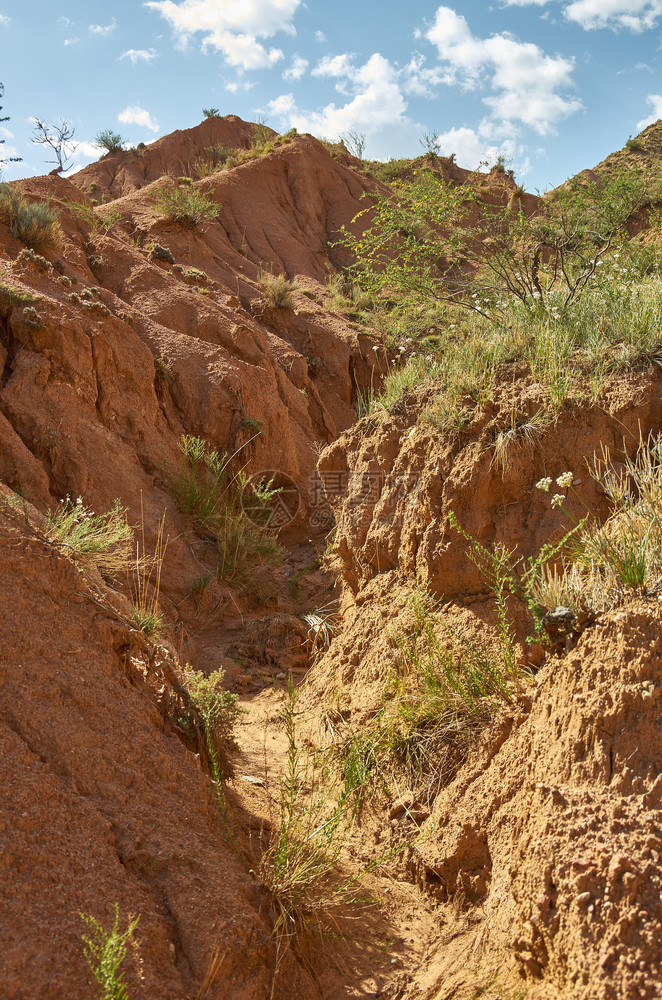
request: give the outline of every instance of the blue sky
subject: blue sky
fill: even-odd
[[[366,135],[366,155],[380,159],[421,154],[423,132],[439,135],[440,151],[468,167],[504,155],[528,190],[544,190],[598,161],[662,114],[662,0],[505,0],[489,5],[473,0],[442,5],[421,0],[392,4],[370,0],[157,0],[145,3],[122,0],[102,4],[85,0],[0,0],[0,81],[4,82],[5,154],[14,151],[24,162],[4,168],[5,180],[49,171],[44,149],[31,143],[31,116],[53,121],[63,117],[75,125],[79,145],[74,158],[78,167],[99,156],[92,145],[98,131],[111,127],[133,144],[198,124],[205,106],[253,120],[260,115],[279,132],[295,127],[329,139],[353,129]]]

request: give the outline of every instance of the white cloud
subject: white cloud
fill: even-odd
[[[563,96],[562,92],[572,86],[573,60],[560,56],[549,57],[536,44],[519,41],[509,33],[496,34],[484,39],[473,35],[464,17],[447,7],[438,7],[434,23],[426,33],[427,39],[437,48],[442,66],[441,81],[448,84],[458,84],[468,91],[487,85],[495,93],[483,99],[495,118],[508,125],[523,124],[543,135],[553,132],[557,123],[584,106],[579,98]]]
[[[242,93],[247,92],[253,88],[254,82],[244,80],[246,79],[239,80],[236,79],[224,82],[224,89],[233,94]]]
[[[564,15],[566,19],[578,24],[586,30],[609,28],[613,30],[625,29],[637,33],[654,28],[662,14],[662,0],[573,0],[564,4]],[[503,6],[543,6],[550,0],[502,0]]]
[[[351,128],[364,132],[369,136],[383,128],[405,123],[404,113],[407,107],[400,85],[397,70],[381,55],[375,52],[363,66],[356,67],[348,54],[323,58],[313,71],[314,75],[340,78],[352,100],[339,107],[333,102],[318,111],[303,111],[298,108],[292,94],[281,95],[268,104],[269,113],[279,117],[288,125],[302,131],[335,138]]]
[[[640,131],[662,118],[662,95],[656,94],[649,94],[646,99],[647,103],[652,106],[652,112],[646,117],[637,123],[637,129]]]
[[[13,139],[14,135],[9,129],[4,126],[0,126],[0,135],[5,139]]]
[[[11,18],[6,15],[2,14],[0,14],[0,26],[7,26],[10,24]]]
[[[76,45],[80,43],[80,37],[72,37],[64,39],[64,46],[72,46]]]
[[[638,33],[655,27],[662,13],[662,0],[574,0],[565,9],[565,17],[569,20],[577,23],[587,30],[608,27],[616,30],[623,28]]]
[[[73,26],[74,22],[70,19],[64,15],[58,16],[57,22],[58,26],[64,29],[68,28]]]
[[[112,18],[110,23],[104,26],[96,24],[91,24],[88,29],[91,34],[103,37],[107,37],[114,33],[117,26],[116,18]]]
[[[305,72],[309,64],[307,59],[296,54],[295,54],[291,64],[283,73],[283,79],[289,82],[295,82],[301,79]]]
[[[315,32],[315,41],[321,44],[327,42],[327,36],[320,29]]]
[[[156,132],[159,130],[158,122],[152,118],[149,112],[138,105],[130,105],[118,115],[118,119],[121,123],[128,124],[133,124],[145,127],[151,131]]]
[[[239,0],[224,3],[219,0],[182,0],[178,4],[172,0],[149,0],[145,5],[161,14],[171,25],[181,46],[185,46],[192,35],[202,33],[204,50],[211,48],[221,53],[228,64],[246,70],[270,68],[283,57],[283,52],[276,48],[267,49],[258,39],[270,39],[278,33],[296,34],[292,18],[303,0]]]
[[[153,47],[147,50],[143,49],[128,49],[119,56],[120,61],[128,60],[134,66],[141,62],[149,63],[158,57],[159,53]]]

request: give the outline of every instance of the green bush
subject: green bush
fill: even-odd
[[[262,290],[265,303],[271,308],[288,309],[294,309],[294,299],[292,293],[297,290],[296,284],[292,282],[283,274],[274,275],[270,273],[264,273],[259,277],[258,282]]]
[[[195,186],[166,186],[158,189],[155,198],[156,207],[166,220],[180,225],[186,228],[195,229],[204,222],[211,221],[217,217],[220,206]]]
[[[125,140],[120,134],[114,132],[110,129],[106,129],[99,132],[96,136],[93,144],[109,152],[123,151]]]
[[[2,184],[0,188],[0,220],[9,226],[10,234],[34,250],[41,253],[58,249],[61,244],[61,230],[56,213],[47,202],[31,202],[25,197],[20,188]]]

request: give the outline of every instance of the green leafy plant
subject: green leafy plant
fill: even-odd
[[[109,152],[124,151],[126,140],[119,134],[110,129],[105,129],[96,134],[93,144]]]
[[[354,253],[356,262],[351,271],[365,290],[377,296],[384,292],[408,295],[412,301],[437,300],[457,305],[495,321],[501,316],[505,301],[513,299],[532,310],[546,310],[550,295],[561,295],[564,309],[580,297],[586,288],[600,279],[599,263],[609,254],[633,213],[643,204],[647,193],[644,178],[636,171],[623,172],[602,185],[576,180],[543,201],[535,212],[526,215],[520,204],[511,202],[507,188],[486,198],[478,184],[454,185],[443,181],[436,171],[423,166],[411,181],[398,183],[395,194],[369,195],[370,206],[359,215],[370,214],[370,220],[358,234],[343,228],[342,244]]]
[[[159,188],[154,197],[154,202],[157,210],[167,221],[176,223],[186,228],[194,229],[205,222],[213,221],[218,215],[220,206],[196,186],[187,186],[167,185]]]
[[[23,193],[20,186],[11,186],[7,184],[0,184],[0,220],[9,226],[10,233],[31,249],[41,253],[57,250],[61,244],[62,236],[57,214],[48,203],[41,201],[31,202]]]
[[[79,913],[88,930],[88,935],[82,935],[85,959],[99,987],[98,1000],[128,1000],[128,994],[125,984],[125,976],[121,968],[127,955],[127,947],[131,942],[140,918],[130,914],[126,930],[120,931],[120,921],[119,906],[115,903],[115,919],[111,929],[107,932],[100,922],[90,915]]]
[[[193,670],[187,665],[184,677],[185,686],[193,703],[203,722],[205,742],[207,749],[215,798],[222,814],[226,813],[222,782],[224,776],[230,771],[229,758],[229,750],[234,747],[234,730],[242,710],[237,704],[238,696],[226,690],[224,686],[224,671],[220,669],[206,675],[202,672]]]
[[[205,118],[219,118],[221,117],[219,108],[214,107],[209,108],[203,108],[202,111]]]

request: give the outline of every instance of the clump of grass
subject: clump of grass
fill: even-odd
[[[124,973],[121,969],[127,954],[127,947],[131,942],[140,918],[129,914],[127,927],[124,931],[120,931],[120,921],[119,906],[115,903],[115,919],[112,927],[108,932],[93,916],[80,913],[80,917],[88,929],[89,936],[83,935],[84,953],[88,965],[99,987],[99,1000],[129,1000],[124,978]]]
[[[218,215],[219,206],[216,202],[194,185],[190,186],[169,186],[161,186],[156,193],[154,200],[157,211],[167,220],[187,228],[194,229],[205,222],[213,221]]]
[[[628,595],[658,592],[662,587],[662,436],[653,436],[646,442],[641,442],[634,457],[626,454],[620,470],[616,472],[610,454],[606,451],[589,466],[590,473],[600,484],[612,505],[610,515],[601,523],[588,515],[575,528],[575,537],[561,564],[537,574],[533,593],[543,609],[552,609],[562,604],[577,614],[596,613],[615,606]],[[550,504],[563,510],[570,517],[566,504],[569,493],[573,491],[573,473],[567,472],[557,477],[555,486],[562,491],[551,496]],[[545,492],[550,492],[551,478],[545,478],[536,485]]]
[[[279,821],[257,865],[258,874],[269,895],[271,914],[277,946],[276,973],[287,949],[310,935],[317,935],[335,926],[334,912],[365,902],[358,884],[364,873],[344,878],[340,870],[340,855],[357,808],[322,774],[313,775],[309,762],[303,760],[296,738],[296,710],[297,694],[290,675],[282,716],[288,743],[288,753],[286,771],[280,782]]]
[[[508,703],[528,677],[528,672],[518,665],[512,631],[508,624],[501,634],[501,644],[493,645],[468,638],[456,630],[443,616],[441,606],[425,589],[416,586],[406,600],[414,615],[414,626],[390,637],[397,652],[397,665],[385,694],[385,707],[376,721],[372,752],[395,758],[412,782],[426,784],[431,797],[451,779],[459,766],[466,760],[470,749],[500,706]]]
[[[32,202],[23,193],[19,187],[12,187],[7,184],[0,184],[0,220],[9,226],[10,234],[40,254],[57,250],[61,244],[62,235],[57,213],[47,202]]]
[[[291,281],[283,274],[274,275],[268,272],[263,272],[258,279],[266,305],[271,308],[286,309],[294,309],[294,304],[293,292],[297,291],[297,285]]]
[[[141,494],[141,538],[136,543],[135,556],[130,573],[130,586],[132,597],[132,609],[131,616],[136,626],[150,638],[157,638],[165,629],[165,617],[159,608],[159,598],[162,568],[169,538],[164,537],[165,513],[160,520],[153,554],[148,557],[145,539],[145,523],[143,499]]]
[[[79,497],[73,501],[68,495],[46,517],[45,536],[82,569],[97,568],[104,576],[115,577],[129,568],[132,557],[131,550],[132,532],[126,520],[126,510],[117,499],[110,511],[96,515]]]
[[[272,495],[261,494],[252,482],[250,486],[242,471],[232,472],[231,464],[236,455],[222,455],[207,445],[202,439],[184,435],[179,442],[182,459],[178,471],[167,470],[168,487],[181,510],[191,518],[200,530],[215,540],[219,555],[217,574],[220,579],[242,583],[246,581],[248,568],[267,562],[279,562],[282,556],[282,550],[273,534],[261,528],[259,519],[253,509],[259,498],[268,501]],[[242,501],[247,488],[251,499],[251,520],[246,516]]]

